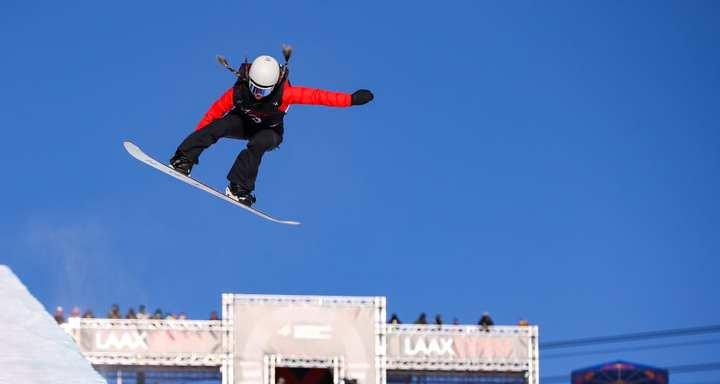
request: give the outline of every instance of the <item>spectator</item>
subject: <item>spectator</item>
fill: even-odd
[[[61,306],[57,306],[54,313],[54,318],[57,323],[60,324],[64,323],[65,321],[63,308]]]
[[[420,314],[418,318],[415,322],[415,324],[427,324],[426,314],[424,312]]]
[[[211,312],[209,320],[219,320],[218,314],[216,310],[211,311]]]
[[[442,318],[440,314],[436,314],[435,319],[435,324],[438,325],[442,325],[443,321],[442,323]]]
[[[396,325],[401,324],[401,322],[399,318],[396,313],[392,313],[391,317],[389,321],[389,324]]]
[[[119,305],[117,304],[113,304],[111,307],[111,309],[107,316],[107,318],[112,319],[121,319],[122,317],[120,311]]]
[[[163,318],[163,314],[161,309],[157,308],[152,317],[152,319],[154,319],[159,320]]]
[[[453,317],[453,321],[452,324],[455,325],[460,325],[459,319],[456,316],[454,319]]]
[[[529,326],[529,324],[528,320],[524,319],[521,319],[520,321],[519,319],[518,326]]]
[[[179,320],[187,320],[187,315],[183,312],[181,312],[178,317]]]
[[[133,308],[129,308],[127,314],[125,318],[128,319],[137,319],[137,316]]]
[[[95,318],[94,317],[94,313],[89,309],[83,313],[82,318],[89,319]]]
[[[167,313],[165,319],[168,320],[175,320],[177,318],[175,314],[171,313]]]
[[[79,307],[75,306],[74,306],[71,311],[70,317],[73,318],[79,318],[81,315],[81,311]]]
[[[478,323],[485,331],[489,331],[489,327],[493,326],[495,324],[494,323],[490,316],[488,312],[484,312],[481,318]]]
[[[140,304],[138,313],[136,315],[137,319],[147,319],[149,318],[149,314],[146,312],[146,308],[145,305],[141,305]]]

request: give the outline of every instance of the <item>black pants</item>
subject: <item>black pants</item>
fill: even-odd
[[[194,163],[198,163],[198,158],[203,151],[223,137],[248,140],[247,146],[238,155],[227,176],[230,182],[238,184],[247,191],[254,191],[255,183],[263,154],[277,147],[282,141],[282,136],[273,130],[260,128],[251,122],[238,115],[231,113],[209,124],[200,130],[192,133],[181,143],[177,150]]]

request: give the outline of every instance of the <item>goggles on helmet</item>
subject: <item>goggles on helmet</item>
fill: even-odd
[[[249,88],[251,93],[255,96],[259,98],[265,97],[269,95],[273,90],[274,86],[265,87],[255,84],[250,78],[249,83]]]

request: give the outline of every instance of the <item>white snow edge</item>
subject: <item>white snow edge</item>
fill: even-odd
[[[97,373],[83,356],[72,338],[60,328],[53,318],[6,265],[0,265],[0,383],[28,383],[35,384],[76,383],[80,384],[95,383],[107,384],[101,375]]]

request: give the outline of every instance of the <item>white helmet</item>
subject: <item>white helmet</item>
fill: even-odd
[[[249,83],[250,91],[258,98],[269,95],[279,80],[280,72],[280,67],[278,63],[273,57],[265,55],[261,55],[253,61],[249,71]]]

